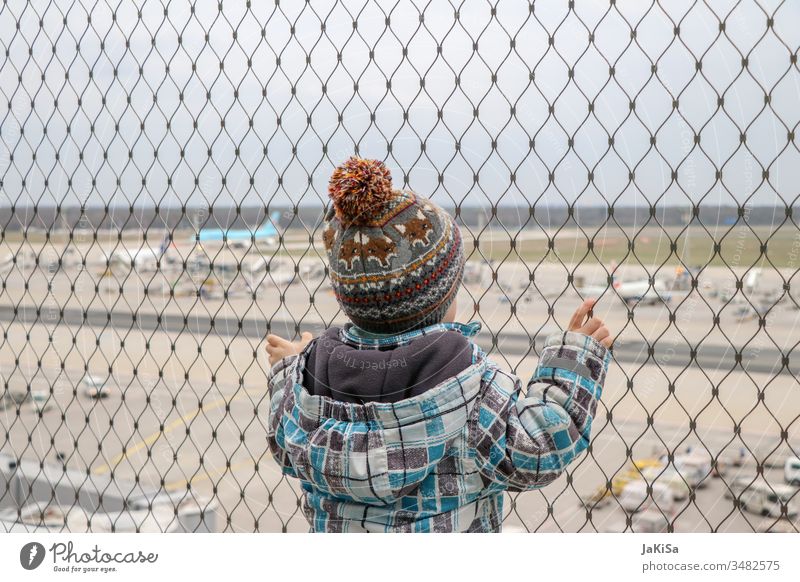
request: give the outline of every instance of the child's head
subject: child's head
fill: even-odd
[[[463,275],[464,257],[460,230],[451,217],[433,202],[410,191],[401,191],[393,188],[389,171],[381,161],[351,157],[333,171],[328,190],[333,205],[325,220],[323,238],[328,258],[333,290],[343,311],[358,326],[373,333],[394,333],[418,328],[445,320],[445,315],[453,319],[454,302]]]

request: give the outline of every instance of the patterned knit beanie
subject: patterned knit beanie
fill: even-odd
[[[340,306],[353,323],[362,329],[375,333],[396,333],[415,329],[440,322],[456,296],[463,275],[464,259],[460,230],[451,217],[433,202],[410,191],[393,189],[389,169],[381,161],[351,157],[333,171],[328,190],[333,205],[325,218],[323,238],[329,263],[332,286]]]

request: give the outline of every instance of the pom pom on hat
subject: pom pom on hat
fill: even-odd
[[[455,298],[463,276],[464,262],[464,246],[459,228],[451,216],[431,201],[410,190],[393,189],[390,173],[383,162],[354,156],[346,160],[333,171],[328,187],[331,203],[325,216],[322,236],[326,252],[331,286],[339,306],[352,323],[364,330],[375,333],[395,333],[416,329],[442,321]]]
[[[379,160],[366,159],[352,156],[334,170],[329,183],[328,192],[333,204],[337,218],[345,225],[365,225],[370,223],[377,209],[394,197],[390,172],[383,162]]]

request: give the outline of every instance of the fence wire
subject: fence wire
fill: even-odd
[[[563,327],[579,299],[590,295],[619,339],[589,449],[559,480],[543,490],[506,497],[504,528],[514,531],[798,531],[800,404],[796,371],[800,231],[797,221],[800,7],[790,2],[743,0],[735,2],[375,2],[353,1],[226,3],[7,0],[0,7],[0,143],[1,235],[0,346],[0,521],[5,531],[307,531],[298,484],[281,476],[267,451],[266,333],[291,337],[346,322],[330,291],[320,232],[329,173],[351,153],[386,160],[398,187],[414,189],[452,211],[463,231],[468,257],[458,319],[482,322],[479,342],[495,360],[522,376],[532,373],[544,336]]]

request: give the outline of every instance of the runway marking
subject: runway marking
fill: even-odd
[[[254,463],[255,459],[251,457],[218,470],[210,472],[201,473],[190,479],[186,479],[179,481],[175,481],[165,484],[164,488],[169,491],[182,488],[183,487],[190,483],[193,485],[198,482],[207,480],[213,477],[219,476],[229,471],[232,473],[236,470],[243,467]]]
[[[161,430],[154,432],[135,445],[126,449],[124,453],[121,453],[114,457],[110,463],[101,466],[93,469],[92,473],[96,475],[101,475],[107,473],[110,469],[112,465],[116,468],[120,462],[141,449],[154,443],[160,436],[164,435],[181,426],[186,424],[200,413],[215,409],[232,402],[246,395],[254,393],[261,394],[265,392],[264,390],[251,389],[247,389],[239,393],[229,400],[222,398],[202,406],[172,421]]]

